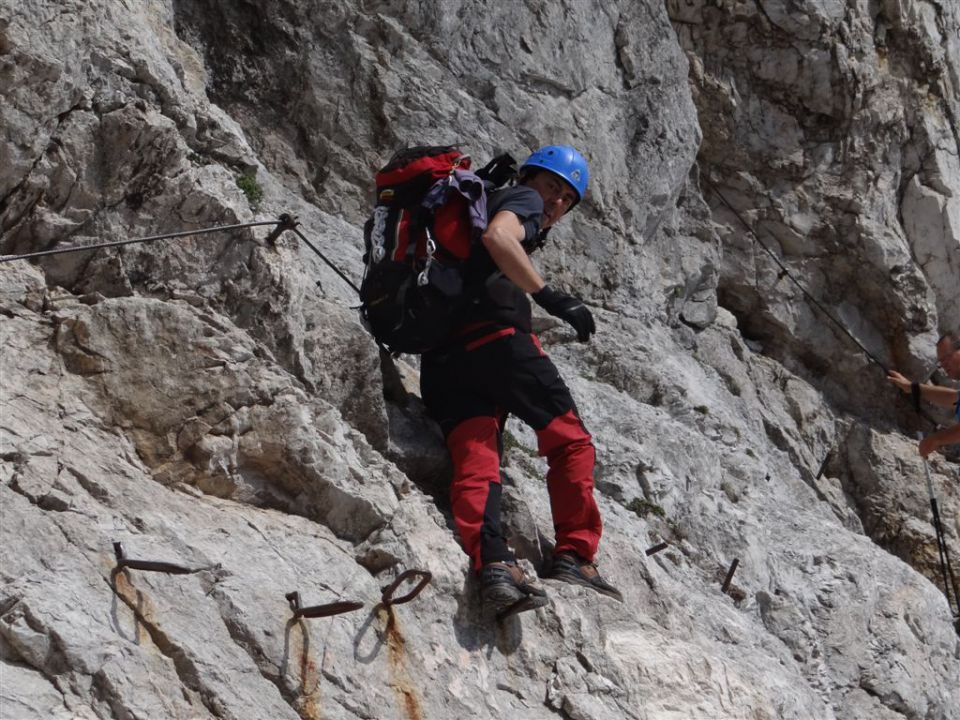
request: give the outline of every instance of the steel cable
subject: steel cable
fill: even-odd
[[[862,352],[882,369],[885,373],[889,373],[889,368],[872,353],[831,313],[797,280],[781,260],[777,257],[775,253],[762,242],[757,234],[741,215],[710,180],[703,178],[708,187],[713,191],[753,237],[757,243],[773,260],[781,270],[783,274],[791,280],[801,291],[808,300],[812,303],[848,337],[859,347]]]
[[[114,247],[196,235],[202,235],[217,232],[224,232],[251,227],[278,225],[281,221],[274,220],[245,223],[165,234],[83,246],[73,246],[10,256],[0,256],[0,263],[26,259]]]

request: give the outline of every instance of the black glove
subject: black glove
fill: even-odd
[[[585,343],[596,330],[595,322],[591,313],[579,298],[555,290],[548,286],[544,286],[541,290],[531,295],[534,301],[550,314],[567,322],[576,330],[578,340]]]

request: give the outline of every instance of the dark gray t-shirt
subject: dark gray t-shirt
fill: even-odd
[[[466,284],[472,299],[466,309],[463,325],[486,322],[513,327],[525,332],[531,332],[531,308],[525,292],[508,279],[498,268],[486,249],[481,243],[472,252],[466,271]],[[488,200],[488,217],[491,221],[499,212],[508,211],[514,213],[525,230],[524,246],[529,255],[536,247],[536,242],[540,232],[540,222],[543,211],[543,202],[538,192],[531,188],[521,185],[500,190],[493,193]]]

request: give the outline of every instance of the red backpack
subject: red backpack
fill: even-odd
[[[436,347],[449,335],[464,296],[464,264],[486,226],[486,190],[483,178],[469,171],[471,159],[452,146],[412,147],[397,152],[376,175],[377,202],[371,216],[364,226],[366,268],[360,290],[362,320],[379,343],[392,353],[421,353]]]

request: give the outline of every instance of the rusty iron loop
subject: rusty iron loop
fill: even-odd
[[[169,574],[191,574],[197,572],[197,570],[178,565],[171,563],[159,561],[150,561],[131,559],[125,558],[121,542],[114,542],[113,545],[117,563],[117,569],[128,568],[138,570],[158,572]]]
[[[388,607],[392,605],[405,603],[411,601],[429,584],[432,578],[432,574],[428,571],[412,570],[407,570],[399,575],[391,584],[383,588],[381,599],[384,606]],[[392,598],[393,594],[403,582],[411,578],[420,576],[420,582],[408,593],[398,598]]]

